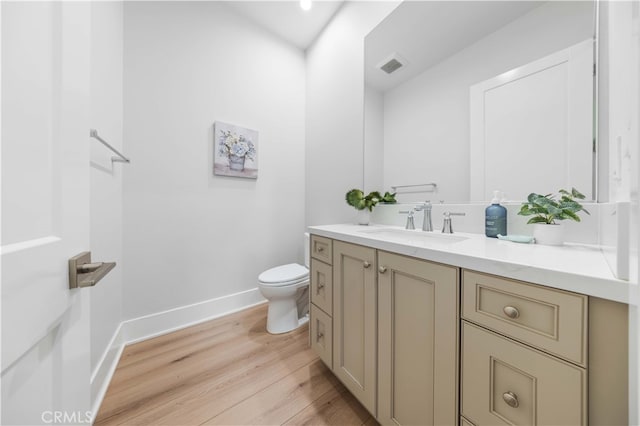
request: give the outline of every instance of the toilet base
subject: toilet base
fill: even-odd
[[[298,316],[298,309],[294,300],[270,300],[269,302],[267,318],[267,331],[271,334],[283,334],[294,330],[305,324],[309,321],[309,315],[308,313],[300,318]]]

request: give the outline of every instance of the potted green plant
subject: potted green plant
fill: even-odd
[[[550,194],[542,195],[535,193],[528,194],[527,202],[523,203],[517,215],[528,216],[532,216],[527,223],[534,224],[534,236],[536,243],[548,245],[562,245],[564,241],[564,229],[561,221],[569,219],[580,223],[581,219],[577,214],[582,211],[589,215],[590,214],[577,200],[582,200],[586,197],[576,189],[572,188],[571,192],[563,189],[559,190],[557,195]]]
[[[352,189],[346,193],[345,197],[347,204],[353,207],[358,211],[357,220],[358,224],[363,225],[368,225],[370,220],[370,214],[374,206],[380,202],[385,203],[396,203],[395,195],[388,192],[382,195],[377,191],[373,191],[365,196],[363,191],[359,189]]]

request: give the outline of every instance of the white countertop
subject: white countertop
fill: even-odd
[[[542,285],[624,303],[631,303],[639,285],[615,278],[608,265],[599,246],[571,244],[556,247],[533,244],[522,244],[490,238],[477,234],[457,233],[449,235],[436,232],[430,233],[433,239],[419,234],[426,234],[419,230],[407,231],[400,227],[377,225],[363,226],[351,224],[335,224],[337,225],[309,226],[308,231],[312,234],[423,259]],[[381,232],[386,229],[398,234],[394,235]],[[454,237],[451,243],[444,239]],[[461,241],[457,237],[467,238]]]

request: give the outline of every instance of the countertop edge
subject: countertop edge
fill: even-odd
[[[582,271],[561,271],[541,265],[531,265],[498,258],[491,258],[465,253],[459,253],[451,249],[442,249],[434,247],[422,247],[373,237],[369,235],[358,235],[335,228],[350,226],[344,224],[334,225],[311,226],[307,228],[309,233],[350,243],[369,246],[376,249],[392,252],[408,256],[480,272],[527,282],[549,287],[628,304],[635,299],[634,294],[638,291],[637,284],[617,279],[613,275],[609,269],[610,277],[594,276],[580,273]],[[571,256],[571,249],[567,248],[567,253]],[[580,252],[576,251],[573,255],[580,256]],[[604,264],[604,255],[600,252]]]

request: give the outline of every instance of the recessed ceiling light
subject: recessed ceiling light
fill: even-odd
[[[312,1],[310,0],[300,0],[300,7],[304,10],[306,11],[311,9],[312,3]]]

